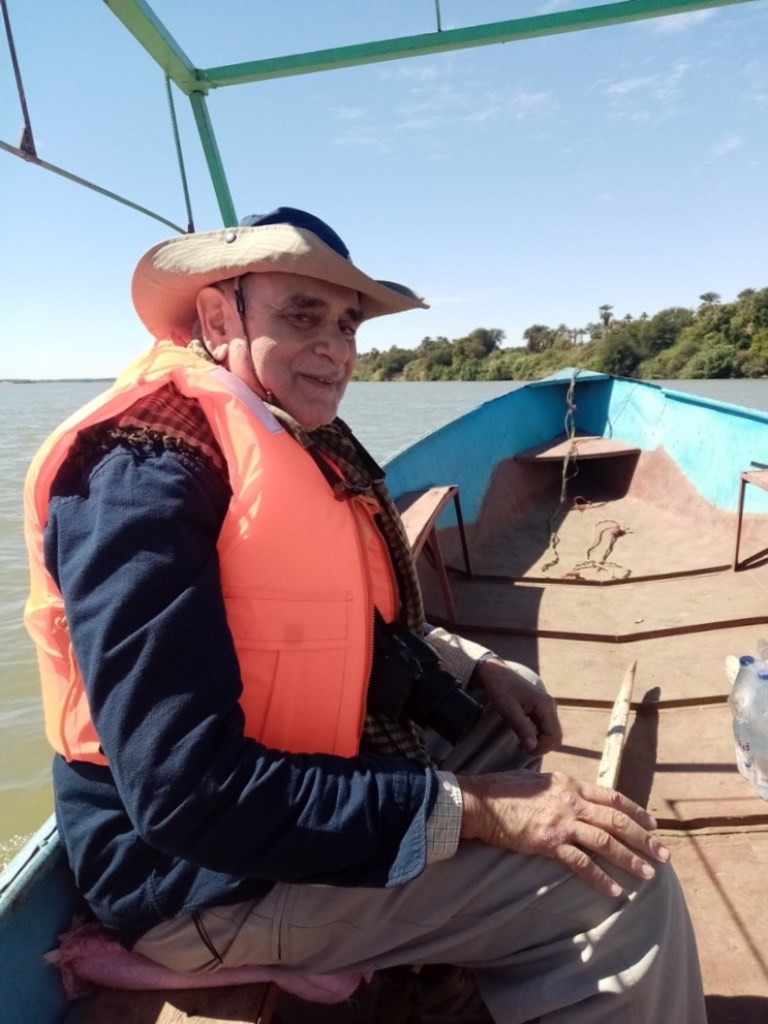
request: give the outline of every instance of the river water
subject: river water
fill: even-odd
[[[27,565],[22,530],[22,488],[26,469],[38,445],[55,425],[106,386],[103,382],[0,383],[0,867],[7,862],[53,809],[49,777],[51,755],[44,738],[34,651],[21,623],[27,588]],[[442,383],[352,383],[349,388],[340,412],[377,460],[383,461],[417,438],[475,406],[520,386],[517,382],[450,382]],[[677,389],[768,411],[768,380],[662,381]]]

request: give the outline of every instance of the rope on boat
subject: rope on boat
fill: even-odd
[[[630,532],[628,528],[624,527],[615,520],[602,520],[596,524],[596,538],[587,551],[586,560],[575,565],[573,571],[577,576],[582,569],[590,568],[602,572],[610,568],[621,570],[621,577],[614,574],[612,578],[628,578],[632,571],[616,562],[607,561],[618,538]],[[594,559],[590,556],[602,542],[607,533],[608,535],[608,543],[600,559]]]
[[[194,233],[194,224],[185,166],[171,87],[170,77],[165,74],[166,91],[169,107],[174,141],[179,168],[187,216],[187,233]]]
[[[572,456],[577,456],[575,441],[575,423],[574,414],[576,407],[573,398],[578,370],[573,370],[566,394],[566,412],[564,420],[565,432],[569,443],[563,463],[560,494],[558,503],[547,522],[550,532],[549,547],[552,551],[552,558],[542,566],[542,572],[546,572],[560,562],[558,550],[560,538],[554,524],[557,517],[566,502],[567,481],[578,472],[568,473]]]
[[[601,559],[603,563],[610,554],[617,539],[629,531],[614,520],[602,520],[596,524],[596,527],[606,524],[602,530],[598,530],[596,539],[587,551],[587,559],[589,559],[593,551],[597,548],[606,532],[609,531],[610,535],[609,543]]]
[[[550,533],[549,548],[552,552],[552,558],[541,567],[541,572],[547,572],[560,562],[559,551],[560,538],[555,525],[555,521],[567,503],[567,483],[578,474],[578,448],[576,439],[574,391],[578,369],[574,369],[566,394],[566,411],[564,423],[568,445],[563,462],[559,502],[547,521]],[[618,570],[619,574],[614,573],[612,579],[628,578],[632,571],[619,563],[608,560],[618,539],[631,531],[614,520],[601,520],[596,525],[597,533],[594,541],[587,550],[585,560],[576,564],[573,569],[564,573],[562,578],[573,579],[584,579],[580,571],[588,569],[604,572],[610,568]],[[581,511],[604,504],[591,502],[578,495],[573,501],[571,509]],[[592,555],[608,533],[608,543],[601,557],[594,559]]]

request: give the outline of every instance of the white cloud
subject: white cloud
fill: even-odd
[[[393,65],[384,65],[380,70],[381,77],[385,79],[396,79],[420,82],[429,82],[445,76],[447,72],[446,66],[440,67],[436,64],[419,63],[417,58],[416,62]]]
[[[689,12],[653,19],[650,26],[656,34],[676,34],[685,32],[710,19],[716,14],[715,10],[710,9]]]
[[[743,69],[747,84],[747,98],[761,106],[768,103],[768,60],[753,60]]]
[[[527,92],[521,89],[509,95],[501,93],[488,94],[474,101],[474,110],[460,119],[467,124],[503,120],[523,121],[531,117],[537,117],[554,112],[559,107],[552,91]]]
[[[331,110],[332,116],[338,121],[348,122],[361,120],[365,115],[365,112],[363,108],[349,107],[336,107]]]
[[[480,302],[501,297],[506,297],[509,293],[509,289],[497,287],[495,288],[481,288],[462,294],[455,292],[440,294],[430,295],[430,304],[432,309],[445,306],[464,305],[471,303]]]
[[[333,140],[333,144],[347,150],[370,152],[382,157],[388,157],[393,155],[395,151],[391,138],[384,134],[379,134],[369,131],[368,133],[356,132],[337,137]]]
[[[683,94],[683,87],[694,66],[693,62],[679,60],[668,70],[642,75],[629,76],[604,83],[600,87],[610,103],[614,116],[622,117],[637,123],[660,123],[670,120],[678,112]]]
[[[631,94],[644,94],[658,101],[666,103],[674,99],[678,95],[684,79],[691,69],[691,65],[688,61],[680,60],[668,71],[642,76],[632,76],[611,82],[604,88],[607,95],[620,97]]]
[[[723,156],[744,145],[744,140],[742,136],[735,132],[731,132],[722,136],[713,146],[712,151],[716,156]]]

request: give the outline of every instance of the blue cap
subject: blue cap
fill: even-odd
[[[350,251],[338,234],[325,222],[311,213],[293,207],[279,207],[275,210],[266,214],[254,214],[244,217],[240,222],[241,226],[253,227],[274,224],[289,224],[297,228],[311,231],[336,252],[345,259],[350,259]]]

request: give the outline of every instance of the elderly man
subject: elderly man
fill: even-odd
[[[412,963],[470,967],[495,1021],[698,1023],[705,1020],[695,945],[682,895],[648,813],[616,792],[539,770],[539,757],[561,741],[557,710],[534,674],[425,625],[414,567],[380,470],[336,415],[355,363],[355,331],[368,318],[424,305],[408,288],[373,280],[355,268],[340,237],[310,213],[284,207],[237,228],[173,239],[145,254],[134,275],[133,296],[140,318],[159,341],[103,394],[64,424],[44,445],[31,468],[25,497],[33,584],[26,617],[39,653],[61,837],[79,887],[98,919],[141,954],[189,974],[251,963],[311,973],[370,969]],[[420,687],[438,687],[455,712],[450,723],[433,718]],[[396,651],[412,641],[421,669],[411,679]],[[422,742],[442,730],[447,736],[439,763]],[[457,684],[482,693],[478,702]]]

